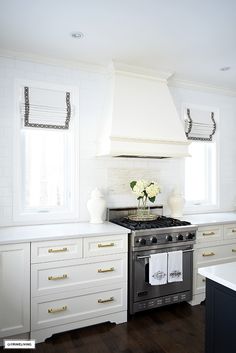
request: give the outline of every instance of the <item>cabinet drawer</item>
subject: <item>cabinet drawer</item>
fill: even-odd
[[[44,262],[61,260],[77,258],[82,258],[82,239],[69,239],[67,240],[49,241],[32,243],[31,248],[31,263],[39,263]]]
[[[54,295],[53,300],[51,300],[50,296],[44,297],[33,298],[32,303],[32,309],[31,328],[32,330],[55,326],[58,325],[70,323],[109,314],[122,311],[127,309],[127,299],[125,282],[122,287],[118,282],[117,286],[104,286],[94,294],[94,291],[82,290],[75,292],[71,292],[67,294]]]
[[[195,261],[193,261],[197,264],[204,262],[209,262],[214,261],[226,256],[227,250],[226,252],[225,246],[215,246],[210,247],[206,247],[201,249],[196,250],[194,255],[195,257]]]
[[[232,261],[235,261],[236,257],[236,244],[231,244],[226,246],[227,248],[227,252],[228,256],[232,258]]]
[[[217,260],[223,260],[225,259],[229,261],[234,261],[235,258],[236,260],[236,244],[231,244],[227,245],[221,245],[213,247],[208,247],[196,250],[195,257],[195,264],[199,264],[203,262],[207,262],[205,263],[211,262]]]
[[[112,236],[96,237],[91,237],[84,239],[84,256],[86,257],[90,257],[104,255],[118,253],[127,252],[127,235],[110,235]]]
[[[126,266],[127,262],[127,254],[120,254],[118,255],[114,255],[106,256],[98,262],[93,261],[93,263],[81,263],[81,261],[75,260],[67,260],[65,264],[61,262],[55,262],[48,264],[36,264],[32,265],[31,274],[31,286],[32,296],[49,295],[47,294],[57,293],[70,290],[75,290],[79,289],[97,287],[97,286],[115,283],[118,281],[127,281],[127,270]]]
[[[228,240],[232,239],[236,239],[236,224],[227,224],[229,225],[224,225],[224,239]]]
[[[200,227],[198,228],[197,235],[197,242],[205,242],[221,240],[223,237],[223,226],[219,225],[219,226]]]

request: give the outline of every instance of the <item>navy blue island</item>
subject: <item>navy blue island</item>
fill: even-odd
[[[206,277],[206,308],[205,353],[236,353],[236,262],[222,264],[201,268],[197,271],[203,276]]]

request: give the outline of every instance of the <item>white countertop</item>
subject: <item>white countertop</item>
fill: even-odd
[[[29,242],[42,241],[58,239],[63,239],[75,237],[101,236],[113,234],[128,234],[129,230],[126,228],[107,222],[100,224],[91,224],[86,222],[82,223],[71,223],[44,225],[26,226],[8,227],[4,227],[0,228],[0,245],[12,243]]]
[[[0,227],[0,245],[3,244],[25,242],[44,241],[48,240],[69,238],[73,237],[94,236],[114,234],[128,234],[129,230],[123,227],[107,222],[100,224],[91,224],[87,222],[80,222],[76,223],[65,223],[61,224],[39,225],[9,227]],[[216,224],[236,223],[236,212],[226,212],[224,213],[213,213],[203,214],[185,215],[180,219],[188,221],[199,226],[204,226]]]
[[[226,212],[222,213],[211,213],[199,214],[189,215],[185,215],[180,219],[191,222],[193,224],[201,226],[206,226],[210,225],[219,224],[236,223],[236,212]]]
[[[200,268],[198,270],[199,274],[212,280],[222,285],[235,291],[236,291],[236,262],[232,262],[230,263],[220,264],[218,265]]]

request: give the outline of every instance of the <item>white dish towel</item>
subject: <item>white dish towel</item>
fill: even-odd
[[[183,252],[181,251],[174,251],[168,253],[168,282],[178,282],[183,281]]]
[[[156,254],[150,255],[149,266],[149,283],[152,285],[162,285],[167,283],[167,253],[159,253],[161,254]]]

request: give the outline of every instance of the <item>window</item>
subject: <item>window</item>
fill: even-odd
[[[217,174],[216,151],[216,142],[207,142],[195,141],[191,143],[189,150],[191,157],[186,158],[185,165],[185,196],[186,204],[187,208],[196,209],[202,209],[213,208],[217,206]]]
[[[75,135],[77,128],[76,115],[71,119],[69,129],[53,128],[45,128],[26,126],[23,121],[26,114],[16,114],[16,135],[15,148],[16,156],[15,171],[14,214],[15,221],[30,221],[34,222],[41,221],[58,221],[76,218],[77,214],[76,206],[77,202],[76,198],[77,190],[76,141]],[[22,104],[24,84],[19,87],[21,94],[20,103]],[[39,108],[35,116],[39,113],[39,119],[45,119]],[[65,88],[59,88],[65,92]],[[42,85],[41,89],[46,88]],[[73,94],[71,96],[73,100]]]
[[[191,143],[189,148],[189,152],[191,156],[185,159],[185,190],[186,210],[190,212],[198,212],[214,210],[218,208],[219,201],[218,198],[218,178],[217,155],[217,128],[219,117],[219,110],[215,107],[200,106],[192,104],[183,104],[183,113],[186,137]]]

